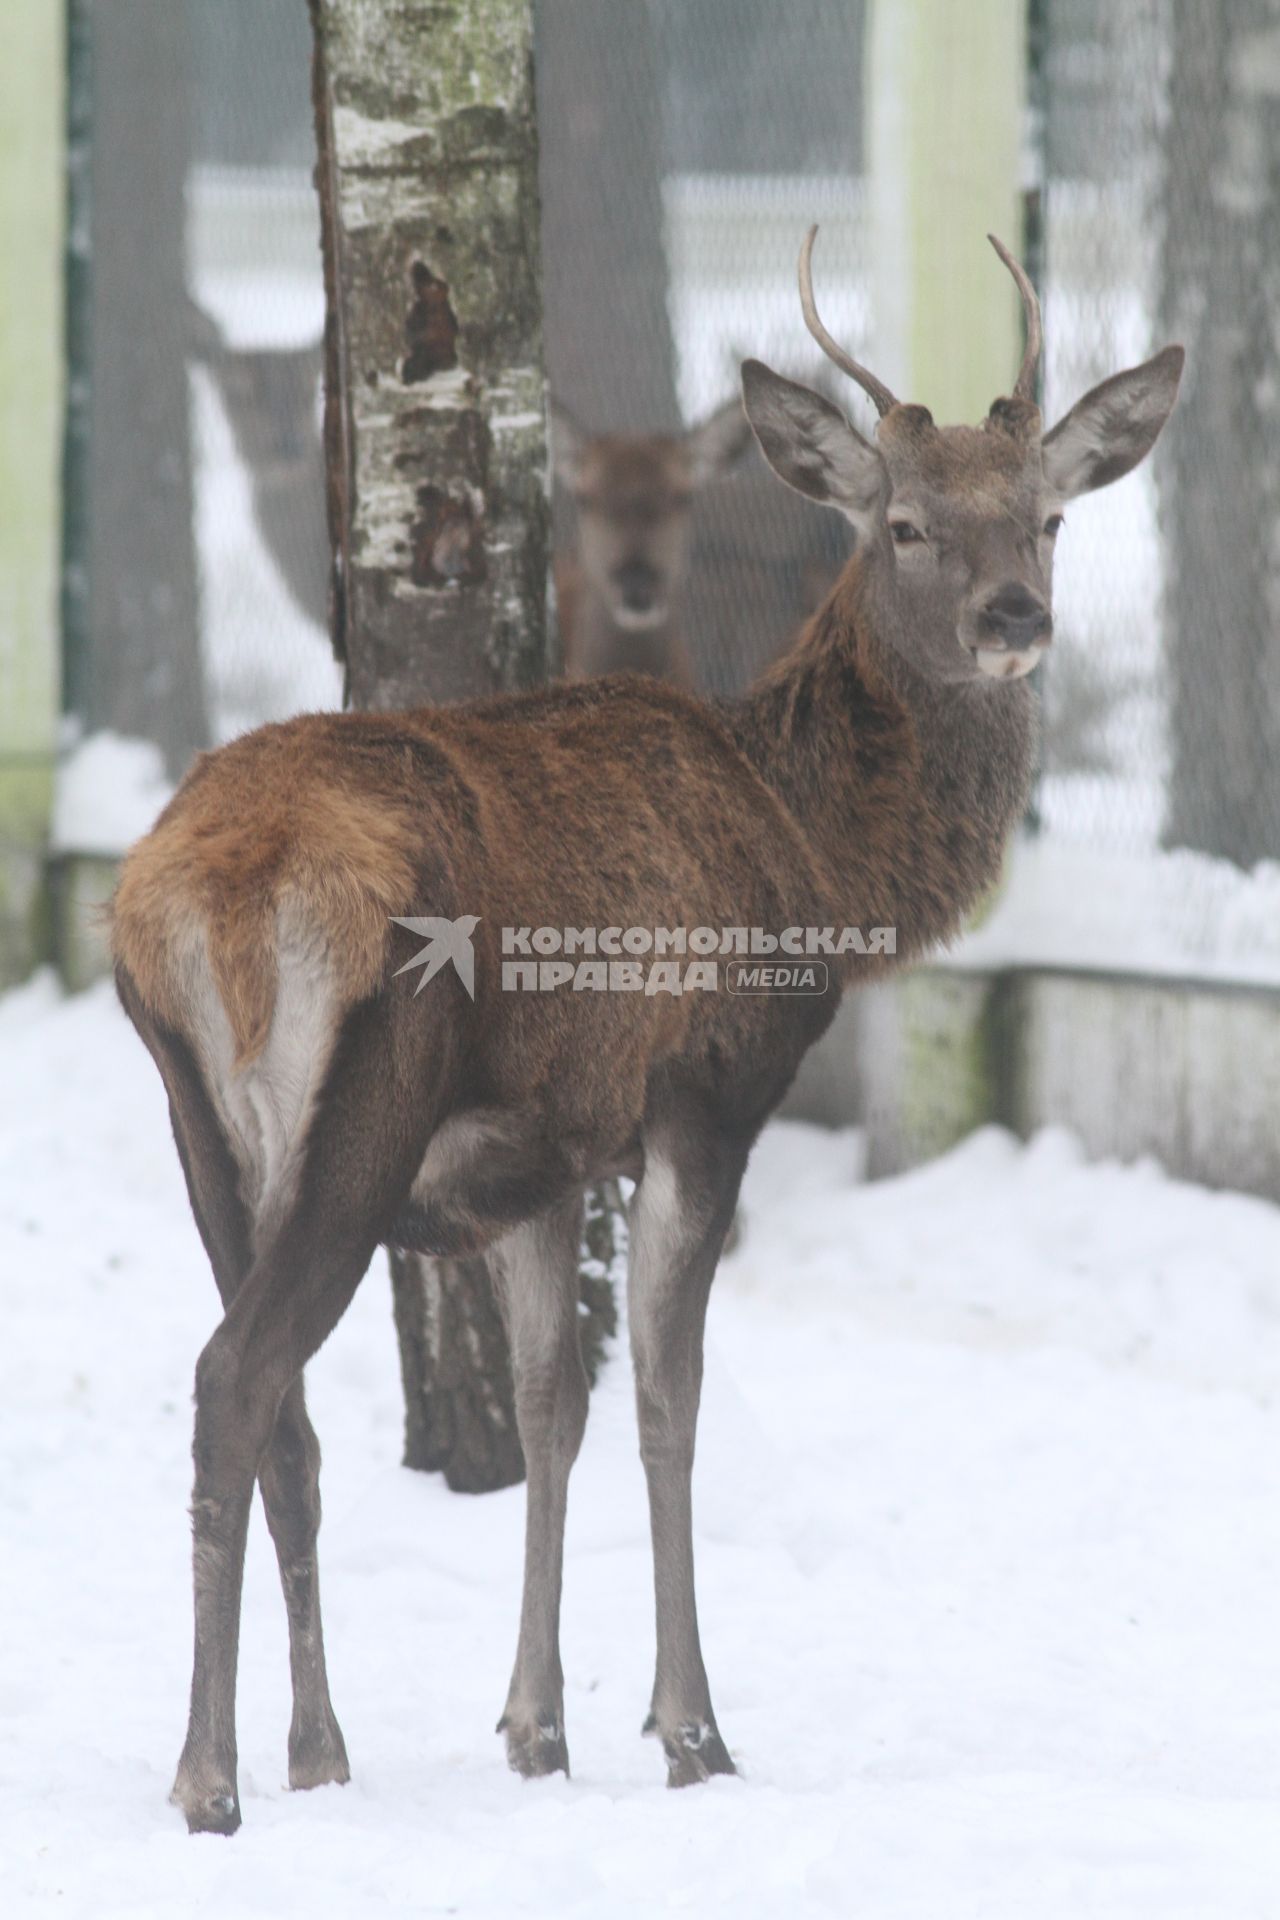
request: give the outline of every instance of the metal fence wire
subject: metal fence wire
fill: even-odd
[[[1277,637],[1280,356],[1280,0],[1031,1],[1029,128],[1046,327],[1045,414],[1053,420],[1089,385],[1176,337],[1190,348],[1186,392],[1157,458],[1121,488],[1073,505],[1057,571],[1058,645],[1045,680],[1046,727],[1036,816],[1042,833],[1118,852],[1186,844],[1248,864],[1280,855],[1280,642]],[[547,364],[551,389],[588,433],[679,431],[731,395],[747,352],[809,382],[826,378],[800,320],[794,282],[798,240],[813,219],[823,223],[823,306],[830,325],[857,353],[868,332],[866,181],[867,7],[850,0],[537,0],[536,23]],[[305,0],[244,9],[232,0],[185,0],[185,326],[205,727],[214,740],[281,712],[341,699],[322,626],[325,583],[314,355],[323,313],[311,168]],[[753,456],[696,502],[685,615],[698,679],[715,693],[740,688],[815,604],[849,551],[843,522],[792,497]],[[117,61],[110,68],[140,114],[156,74]],[[95,388],[129,344],[110,338],[104,313],[93,344]],[[113,628],[88,615],[99,680],[112,677]],[[570,551],[576,535],[570,502],[557,497],[556,544]],[[164,733],[162,686],[134,724]],[[94,178],[113,164],[99,123]]]

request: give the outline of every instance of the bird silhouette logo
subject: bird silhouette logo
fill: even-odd
[[[392,916],[393,922],[424,938],[428,944],[395,972],[397,976],[420,966],[424,971],[415,989],[415,995],[451,961],[469,997],[475,998],[474,978],[475,960],[472,938],[479,916],[465,915],[455,920],[429,916],[402,917]]]

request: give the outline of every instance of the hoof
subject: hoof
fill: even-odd
[[[336,1720],[331,1715],[326,1723],[309,1731],[291,1735],[289,1745],[289,1785],[292,1790],[307,1790],[327,1784],[346,1784],[351,1777],[343,1736]]]
[[[241,1824],[241,1815],[237,1796],[234,1790],[202,1794],[189,1792],[180,1781],[175,1786],[170,1796],[171,1803],[181,1808],[186,1819],[189,1834],[211,1833],[229,1837],[237,1831]]]
[[[512,1770],[527,1778],[539,1778],[558,1772],[569,1774],[568,1751],[563,1727],[558,1719],[550,1717],[529,1722],[520,1722],[504,1714],[496,1729],[505,1735],[508,1764]]]
[[[683,1721],[671,1732],[662,1732],[661,1737],[668,1768],[668,1787],[677,1788],[698,1784],[715,1775],[735,1775],[736,1768],[716,1727],[707,1721]],[[646,1732],[659,1730],[651,1715],[645,1726]]]

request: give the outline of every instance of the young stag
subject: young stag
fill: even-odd
[[[578,505],[578,559],[557,564],[556,578],[566,678],[584,679],[621,671],[644,672],[692,689],[694,677],[682,631],[680,602],[686,569],[691,512],[695,495],[706,484],[727,474],[749,445],[752,434],[736,397],[683,435],[585,435],[565,409],[554,402],[551,410],[555,471]]]
[[[174,1792],[192,1830],[238,1826],[234,1697],[243,1556],[254,1479],[261,1485],[288,1608],[294,1702],[288,1772],[295,1787],[347,1778],[347,1760],[326,1683],[316,1568],[318,1446],[304,1407],[302,1369],[339,1320],[380,1241],[443,1256],[487,1250],[508,1324],[528,1485],[524,1594],[516,1658],[502,1722],[511,1764],[528,1776],[567,1767],[558,1630],[566,1488],[588,1407],[576,1327],[576,1260],[583,1185],[617,1173],[634,1177],[628,1311],[655,1564],[658,1654],[648,1727],[661,1737],[673,1786],[734,1770],[712,1710],[695,1609],[690,1490],[707,1295],[751,1145],[845,988],[950,937],[995,874],[1026,795],[1034,721],[1027,676],[1051,641],[1051,562],[1066,500],[1125,475],[1150,450],[1174,402],[1183,357],[1177,347],[1103,383],[1043,437],[1033,391],[1041,325],[1030,282],[1000,247],[1025,301],[1028,347],[1014,387],[978,427],[937,427],[923,406],[902,404],[826,335],[812,302],[809,235],[800,259],[801,302],[811,332],[875,403],[881,419],[872,443],[828,401],[749,360],[743,370],[746,410],[768,460],[788,484],[847,515],[858,531],[857,554],[792,648],[739,704],[714,708],[661,681],[624,676],[433,711],[315,715],[264,728],[202,758],[123,870],[113,914],[120,995],[162,1073],[195,1215],[226,1309],[196,1369],[194,1528],[195,1654],[189,1728]],[[826,995],[502,990],[502,928],[863,928],[896,927],[896,953],[837,953]],[[430,915],[438,949],[470,944],[475,967],[439,963],[400,979],[418,944],[394,919]]]

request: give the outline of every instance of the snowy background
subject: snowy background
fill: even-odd
[[[7,1304],[0,1372],[0,1878],[6,1914],[121,1917],[431,1914],[586,1916],[691,1912],[759,1916],[1259,1920],[1280,1912],[1280,1434],[1280,1209],[1171,1183],[1153,1166],[1084,1165],[1070,1138],[1047,1133],[1025,1147],[992,1130],[905,1179],[862,1185],[858,1136],[776,1125],[759,1144],[745,1191],[745,1235],[713,1293],[696,1491],[700,1600],[714,1699],[742,1777],[670,1795],[658,1750],[638,1737],[654,1657],[646,1512],[625,1357],[607,1367],[571,1490],[563,1637],[572,1779],[527,1784],[507,1772],[493,1725],[505,1694],[518,1613],[522,1492],[468,1500],[400,1467],[401,1401],[387,1280],[380,1262],[308,1376],[325,1457],[322,1561],[331,1674],[355,1774],[351,1786],[294,1796],[283,1786],[289,1708],[284,1620],[266,1528],[255,1514],[246,1581],[240,1696],[242,1834],[190,1841],[166,1797],[184,1725],[190,1646],[187,1506],[192,1367],[216,1319],[213,1287],[186,1204],[158,1077],[105,987],[67,1001],[43,978],[0,1001],[0,1258]]]
[[[624,1349],[605,1369],[571,1490],[563,1636],[572,1781],[520,1782],[493,1731],[516,1642],[524,1494],[467,1499],[402,1468],[398,1358],[381,1258],[309,1377],[325,1457],[322,1555],[330,1669],[355,1775],[349,1787],[293,1796],[284,1787],[289,1700],[284,1616],[265,1525],[255,1513],[246,1579],[239,1716],[243,1832],[191,1841],[166,1799],[185,1721],[190,1658],[190,1391],[195,1358],[218,1318],[214,1290],[186,1203],[158,1077],[105,987],[71,1000],[43,977],[0,1000],[0,1910],[5,1915],[361,1919],[365,1914],[859,1916],[859,1920],[1276,1920],[1280,1913],[1280,1208],[1171,1182],[1155,1165],[1089,1164],[1065,1133],[1019,1142],[990,1129],[913,1175],[867,1184],[860,1136],[777,1124],[762,1139],[747,1179],[744,1232],[713,1293],[696,1493],[700,1611],[716,1706],[741,1777],[669,1795],[660,1751],[639,1737],[654,1657],[648,1522]],[[999,903],[954,956],[969,966],[1055,966],[1280,986],[1280,868],[1155,851],[1169,788],[1170,711],[1159,615],[1164,569],[1150,468],[1073,510],[1061,554],[1039,839],[1020,844]],[[656,45],[669,70],[661,213],[666,309],[680,409],[691,420],[725,394],[746,351],[812,376],[793,288],[798,235],[822,220],[821,302],[833,329],[875,359],[850,0],[753,9],[757,68],[713,85],[724,58],[709,8],[672,0]],[[1156,65],[1131,57],[1169,10],[1128,9],[1129,62],[1106,58],[1108,10],[1077,0],[1054,67],[1074,148],[1051,167],[1044,270],[1047,414],[1157,343]],[[186,285],[233,350],[308,348],[322,324],[302,9],[266,9],[238,84],[203,84],[198,164],[187,179]],[[261,540],[225,397],[209,367],[192,364],[189,389],[202,668],[211,739],[342,696],[326,633],[298,609]],[[143,833],[172,788],[159,745],[68,724],[54,836],[59,849],[111,854]],[[190,6],[201,33],[248,33],[243,9]],[[819,74],[824,24],[850,58]],[[264,54],[292,17],[293,51]],[[776,111],[790,84],[805,113]]]

